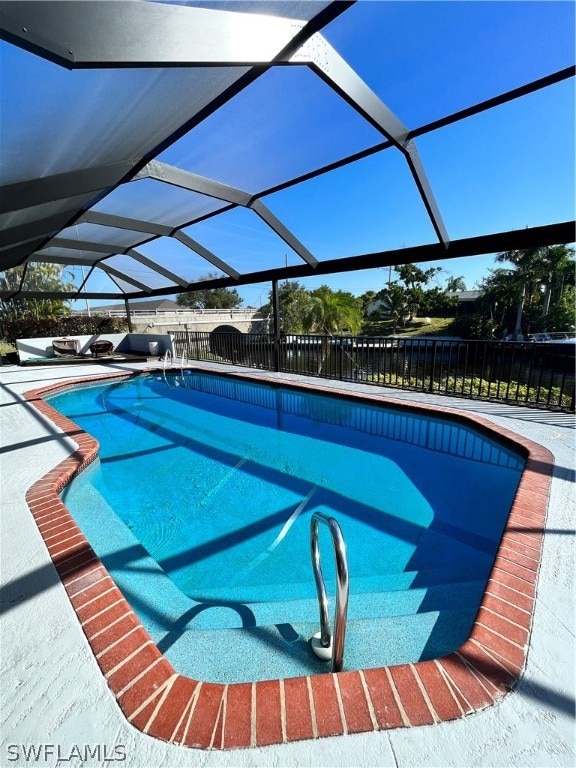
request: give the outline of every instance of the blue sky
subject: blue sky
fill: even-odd
[[[572,0],[404,1],[361,0],[322,31],[326,38],[410,130],[575,63],[575,5]],[[417,146],[450,237],[454,239],[569,220],[575,215],[575,114],[574,83],[572,79],[417,139]],[[383,139],[308,69],[275,68],[162,154],[158,159],[254,193]],[[320,261],[434,242],[434,233],[403,157],[394,149],[263,199],[265,203]],[[27,118],[21,162],[28,162],[27,148],[34,143],[35,131],[55,133],[50,157],[74,161],[74,152],[85,152],[82,141],[98,152],[104,135],[119,152],[144,101],[151,132],[156,118],[148,96],[161,97],[161,110],[167,121],[174,99],[186,93],[194,72],[171,71],[170,88],[151,70],[98,73],[84,71],[71,73],[4,47],[4,66],[13,76],[3,82],[4,102],[16,101]],[[265,227],[252,211],[238,210],[188,228],[187,232],[241,272],[300,263],[299,257]],[[158,182],[136,182],[102,200],[98,209],[121,215],[152,219]],[[152,258],[161,255],[168,268],[193,281],[212,269],[167,238],[138,248]],[[388,279],[388,268],[300,280],[309,289],[325,284],[357,294],[382,288]],[[471,290],[495,263],[492,255],[433,263],[444,268],[439,281],[462,275]],[[267,300],[270,285],[240,286],[244,303],[257,306]],[[77,98],[80,109],[46,99],[48,81],[60,84],[63,99]],[[166,218],[183,204],[175,190],[163,214]],[[77,129],[79,116],[83,118],[80,144],[66,140],[68,130]],[[92,105],[98,103],[101,125],[87,123]],[[114,122],[123,108],[127,117],[118,128]]]
[[[574,58],[574,4],[570,2],[496,2],[360,2],[323,32],[327,38],[406,125],[413,128],[573,64]],[[574,83],[570,80],[418,139],[417,145],[451,238],[458,238],[567,220],[574,217]],[[391,149],[382,155],[266,199],[266,203],[319,258],[331,258],[435,241],[432,230],[402,158]],[[380,290],[390,276],[387,268],[300,280],[309,289],[324,284],[359,295],[368,290]],[[493,255],[434,262],[423,266],[441,266],[440,285],[450,276],[464,276],[468,288],[472,290],[494,265]],[[247,304],[257,305],[268,296],[269,285],[239,288]]]

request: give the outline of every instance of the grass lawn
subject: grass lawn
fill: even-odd
[[[12,345],[5,341],[0,340],[0,355],[6,355],[10,353],[11,352],[15,352],[17,348],[13,345]]]
[[[455,334],[451,333],[451,326],[454,320],[454,317],[442,318],[428,318],[429,322],[425,321],[425,318],[417,317],[411,322],[406,322],[405,327],[398,327],[395,335],[399,337],[422,336],[450,336]],[[363,326],[360,335],[377,336],[387,336],[392,335],[392,321],[388,320],[373,322],[366,322]]]
[[[17,355],[15,346],[5,341],[0,340],[0,357],[4,362],[9,363],[17,362]]]

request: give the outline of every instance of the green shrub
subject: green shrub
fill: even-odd
[[[452,332],[463,339],[492,340],[495,326],[489,318],[483,315],[462,315],[455,318],[451,328]]]
[[[516,381],[504,382],[489,382],[479,377],[448,376],[434,382],[430,390],[430,377],[418,378],[395,372],[388,372],[370,376],[369,381],[376,384],[428,391],[435,393],[445,393],[504,401],[508,392],[508,398],[527,404],[547,403],[550,395],[549,405],[570,406],[572,396],[564,392],[561,397],[560,387],[553,386],[529,387]]]
[[[110,333],[122,333],[128,330],[127,318],[107,317],[97,315],[92,317],[82,316],[68,316],[64,317],[35,319],[31,318],[20,318],[16,320],[6,320],[2,322],[2,338],[14,345],[17,339],[88,335],[100,335]]]

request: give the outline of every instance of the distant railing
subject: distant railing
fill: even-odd
[[[264,317],[258,310],[250,309],[198,309],[186,308],[188,309],[170,310],[135,310],[131,309],[129,313],[131,317],[163,316],[162,317],[174,315],[178,316],[185,315],[203,317],[207,317],[234,318],[239,319],[243,318]],[[126,312],[124,309],[100,311],[97,306],[91,310],[91,315],[102,315],[108,317],[126,317]],[[75,314],[84,316],[88,315],[87,309]]]
[[[568,412],[574,412],[575,372],[575,342],[553,343],[448,340],[428,338],[340,337],[309,335],[283,336],[276,342],[271,334],[259,334],[177,331],[174,336],[178,354],[186,354],[190,360],[208,360],[262,369],[302,374],[347,381],[360,381],[367,384],[481,400],[487,400]]]

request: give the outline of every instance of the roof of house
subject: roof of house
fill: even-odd
[[[170,299],[161,299],[151,300],[136,300],[130,301],[129,306],[131,310],[146,311],[153,312],[158,310],[169,311],[181,309],[180,305]],[[124,302],[105,305],[92,306],[91,311],[96,314],[102,312],[102,313],[119,310],[124,310],[125,307]],[[84,315],[85,309],[82,313]]]
[[[479,290],[466,290],[464,291],[459,291],[449,292],[450,295],[457,297],[459,302],[473,301],[477,299],[482,295],[483,291]]]

